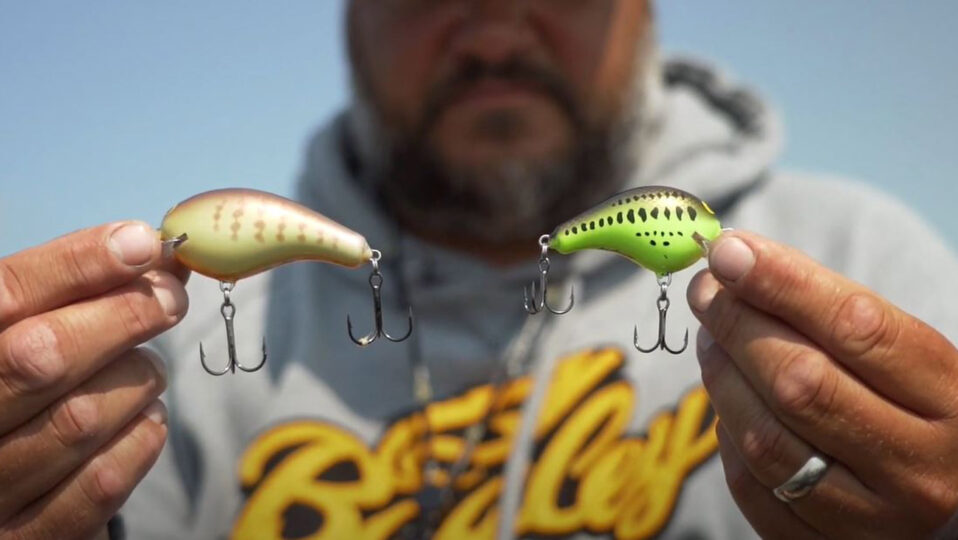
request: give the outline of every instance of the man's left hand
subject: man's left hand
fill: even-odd
[[[709,267],[694,278],[688,289],[688,302],[703,325],[697,344],[702,377],[720,421],[717,428],[721,458],[733,497],[756,531],[765,538],[921,538],[941,527],[958,506],[958,350],[943,335],[869,290],[829,270],[799,252],[755,235],[737,231],[724,234],[710,246]],[[809,493],[784,504],[772,493],[817,453],[831,461],[826,473]]]

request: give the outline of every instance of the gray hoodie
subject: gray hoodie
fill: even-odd
[[[397,344],[381,341],[360,349],[348,340],[344,318],[349,313],[359,333],[372,323],[368,270],[350,270],[323,264],[297,263],[239,282],[234,292],[240,361],[255,362],[264,334],[269,347],[268,367],[258,373],[212,378],[199,367],[196,344],[202,340],[212,363],[225,362],[224,330],[218,307],[222,299],[215,282],[197,275],[190,281],[191,312],[183,323],[153,343],[170,363],[170,440],[159,462],[122,510],[131,538],[383,538],[417,534],[424,522],[436,538],[580,536],[742,539],[755,536],[728,493],[716,449],[714,423],[692,345],[681,355],[639,353],[631,346],[634,323],[643,343],[655,337],[657,287],[653,274],[609,253],[591,252],[552,258],[556,288],[575,285],[576,308],[565,316],[538,315],[532,323],[522,307],[522,288],[536,276],[535,260],[505,269],[429,244],[398,229],[353,178],[345,149],[346,123],[341,116],[312,139],[296,199],[363,234],[382,253],[387,330],[404,332],[406,304],[416,311],[414,339]],[[630,185],[665,184],[695,193],[718,209],[724,226],[751,230],[801,249],[824,264],[868,286],[934,326],[954,341],[958,335],[958,261],[938,235],[896,202],[855,182],[782,173],[772,169],[783,140],[778,119],[753,95],[694,62],[674,60],[663,65],[664,82],[652,102],[655,133],[643,156],[645,165]],[[669,341],[698,326],[685,303],[684,291],[699,265],[674,276]],[[425,411],[413,396],[415,358],[427,365],[434,394]],[[421,508],[433,508],[443,500],[439,519],[419,519]],[[473,448],[465,443],[469,432],[483,435]]]

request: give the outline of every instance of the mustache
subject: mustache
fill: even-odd
[[[577,130],[585,125],[584,117],[578,102],[572,90],[560,74],[544,66],[537,65],[522,58],[515,57],[493,65],[476,58],[470,58],[460,63],[450,75],[429,90],[424,101],[424,111],[420,128],[420,135],[424,135],[435,123],[445,109],[462,95],[481,82],[488,81],[506,82],[531,87],[551,98],[568,117]]]

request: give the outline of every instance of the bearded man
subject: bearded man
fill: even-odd
[[[262,373],[211,381],[196,362],[196,343],[222,340],[219,314],[205,308],[174,329],[186,310],[186,295],[145,226],[113,224],[4,259],[1,285],[13,293],[0,317],[0,341],[31,343],[1,357],[0,429],[0,455],[27,464],[31,455],[59,465],[45,471],[29,465],[10,475],[13,495],[0,496],[0,518],[8,531],[53,535],[93,533],[110,518],[159,455],[158,462],[121,512],[132,538],[508,538],[512,537],[715,538],[917,538],[940,531],[958,507],[958,353],[951,341],[958,335],[958,260],[935,234],[900,205],[858,184],[780,172],[773,167],[783,139],[778,119],[754,94],[695,61],[658,56],[651,5],[645,0],[351,0],[346,11],[354,101],[312,140],[296,199],[363,234],[381,252],[387,332],[413,307],[417,326],[408,342],[354,346],[341,320],[369,308],[369,283],[364,273],[318,264],[294,264],[242,282],[232,297],[242,307],[237,349],[250,356],[265,334],[271,358]],[[522,309],[521,288],[536,275],[537,236],[622,189],[666,184],[706,199],[731,230],[709,246],[706,269],[675,274],[672,290],[688,290],[687,302],[672,302],[667,340],[685,328],[698,328],[697,344],[678,355],[636,352],[630,327],[651,333],[656,326],[656,277],[622,258],[598,251],[551,259],[552,293],[576,292],[573,313],[531,317]],[[168,412],[154,401],[167,377],[136,344],[165,331],[154,346],[171,363]],[[70,432],[84,444],[56,445],[79,398],[96,411]],[[188,296],[199,307],[215,306],[222,298],[209,281],[193,280]],[[84,325],[49,324],[72,306],[87,313]],[[106,333],[108,315],[119,308],[134,324]],[[52,351],[51,343],[83,344]]]

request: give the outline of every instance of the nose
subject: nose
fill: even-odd
[[[534,46],[535,40],[534,31],[529,22],[524,0],[473,0],[469,3],[469,8],[464,11],[459,31],[451,43],[451,51],[455,57],[472,57],[489,64],[501,63],[513,57],[525,54]]]

